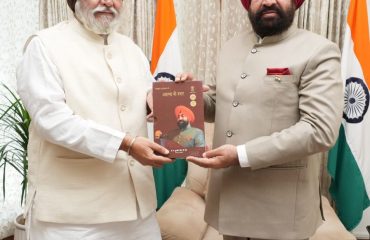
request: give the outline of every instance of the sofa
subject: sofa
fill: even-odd
[[[159,223],[163,240],[223,240],[222,236],[213,228],[204,221],[205,202],[206,192],[209,175],[209,170],[202,168],[191,163],[189,163],[187,176],[185,186],[176,188],[171,196],[157,213]],[[356,240],[355,236],[347,231],[335,213],[327,198],[322,197],[325,220],[313,236],[309,240]]]

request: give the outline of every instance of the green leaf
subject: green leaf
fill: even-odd
[[[23,204],[26,197],[28,180],[27,179],[28,164],[27,155],[27,148],[29,137],[29,128],[31,121],[30,116],[26,110],[17,94],[4,84],[1,84],[2,87],[1,96],[5,101],[0,106],[0,129],[3,130],[2,134],[6,133],[4,141],[0,142],[0,169],[2,170],[3,180],[3,186],[2,188],[4,199],[6,194],[6,172],[10,169],[14,169],[23,177],[21,191],[21,204]]]

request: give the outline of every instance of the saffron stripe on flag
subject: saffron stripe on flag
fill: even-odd
[[[152,54],[151,65],[151,71],[153,74],[157,67],[157,64],[162,53],[166,47],[167,43],[174,31],[176,27],[176,18],[173,1],[171,0],[157,0],[157,11],[155,21],[155,26],[153,40]]]
[[[369,60],[370,48],[369,29],[368,24],[369,24],[368,20],[367,5],[366,1],[360,0],[353,1],[352,0],[350,4],[348,13],[347,22],[351,30],[351,34],[354,45],[354,51],[357,57],[357,58],[361,65],[363,74],[368,87],[370,87],[370,62]]]

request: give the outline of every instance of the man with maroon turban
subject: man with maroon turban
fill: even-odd
[[[70,240],[74,239],[103,240],[157,240],[161,239],[159,227],[155,216],[156,198],[152,166],[158,167],[173,161],[166,156],[168,150],[147,139],[146,106],[148,93],[151,89],[153,78],[150,72],[148,61],[142,51],[129,39],[116,31],[123,18],[123,0],[66,0],[74,13],[74,18],[37,33],[29,39],[24,56],[17,73],[18,92],[32,118],[28,149],[28,189],[26,213],[27,232],[31,240]]]
[[[204,153],[202,158],[190,157],[186,159],[201,166],[212,168],[206,203],[205,220],[222,234],[225,240],[260,239],[297,240],[307,239],[314,234],[324,217],[321,208],[319,181],[322,153],[335,144],[341,120],[343,105],[343,88],[340,73],[340,51],[336,45],[324,38],[311,32],[299,29],[293,24],[295,12],[302,4],[304,0],[241,0],[242,4],[247,11],[253,30],[238,35],[224,44],[220,52],[216,78],[210,84],[210,89],[205,96],[205,116],[207,121],[215,122],[213,149]],[[176,81],[192,80],[191,75],[184,74],[177,76]]]

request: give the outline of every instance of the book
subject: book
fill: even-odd
[[[154,118],[153,131],[154,141],[168,149],[170,158],[185,158],[191,156],[201,157],[205,149],[204,118],[204,108],[202,86],[202,81],[189,81],[180,83],[170,82],[153,82],[153,112]]]

